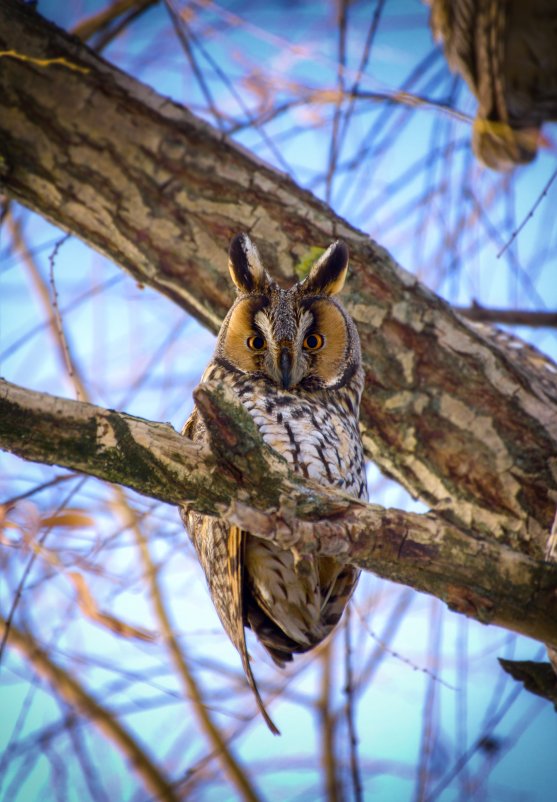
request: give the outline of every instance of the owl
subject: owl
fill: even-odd
[[[239,234],[230,242],[229,271],[238,294],[222,325],[213,357],[200,382],[224,382],[251,415],[266,443],[282,455],[293,471],[325,485],[336,487],[360,499],[367,496],[364,458],[359,428],[359,407],[364,382],[359,339],[355,324],[336,297],[343,287],[348,267],[348,248],[342,241],[335,241],[314,264],[306,278],[287,290],[278,286],[264,268],[257,250],[246,234]],[[226,631],[240,655],[246,676],[267,725],[277,732],[264,707],[253,676],[246,646],[245,629],[249,627],[277,665],[283,667],[296,654],[306,652],[324,640],[338,623],[356,585],[360,571],[350,565],[342,565],[329,556],[315,555],[300,563],[291,552],[211,516],[205,516],[184,508],[182,515],[204,572],[215,608]],[[203,443],[208,436],[200,415],[195,408],[182,433],[193,441]]]
[[[542,135],[540,130],[544,122],[557,120],[557,3],[553,0],[427,0],[431,6],[430,23],[435,37],[442,40],[445,53],[451,69],[464,77],[479,103],[472,134],[472,143],[475,154],[488,168],[506,170],[534,160],[539,144],[550,144]]]

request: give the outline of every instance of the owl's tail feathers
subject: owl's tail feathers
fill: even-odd
[[[245,674],[259,709],[268,727],[273,734],[279,736],[280,732],[266,711],[251,669],[249,657],[246,646],[245,635],[243,605],[243,569],[245,541],[246,534],[236,526],[231,526],[229,532],[227,546],[229,579],[230,579],[231,600],[234,610],[230,611],[230,617],[228,621],[227,631],[240,655]]]
[[[243,633],[242,636],[242,648],[239,650],[245,674],[249,685],[254,695],[258,707],[270,731],[275,735],[280,735],[280,731],[274,723],[267,712],[261,697],[254,677],[251,668],[245,642],[245,632],[242,626]]]
[[[293,654],[305,651],[310,647],[304,647],[287,636],[267,615],[257,604],[247,604],[247,621],[248,625],[279,668],[284,668],[286,663],[292,662]]]
[[[312,629],[306,628],[303,634],[303,639],[296,640],[288,635],[271,616],[253,592],[247,594],[244,600],[245,618],[248,625],[269,654],[277,666],[284,668],[286,663],[292,662],[295,654],[303,654],[313,649],[328,637],[340,620],[358,581],[360,571],[350,565],[340,565],[330,557],[319,557],[319,572],[320,590],[322,595],[318,621]]]

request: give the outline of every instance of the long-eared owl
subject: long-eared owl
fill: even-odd
[[[344,285],[348,264],[348,249],[342,241],[335,241],[313,265],[306,278],[285,291],[265,271],[257,250],[245,233],[233,238],[229,253],[229,271],[239,293],[222,325],[213,357],[200,382],[223,381],[251,414],[265,442],[283,456],[295,471],[318,482],[340,488],[359,498],[367,497],[365,470],[358,420],[363,383],[359,338],[354,323],[336,297]],[[226,631],[241,656],[245,672],[267,724],[276,732],[263,706],[251,670],[245,639],[245,626],[250,628],[278,666],[321,643],[338,623],[357,582],[359,571],[351,565],[343,565],[328,556],[315,555],[299,570],[293,554],[221,520],[186,510],[181,513],[205,573],[213,603]],[[195,408],[184,428],[184,435],[200,443],[207,437],[202,418]]]
[[[496,170],[508,170],[533,160],[540,145],[547,147],[551,143],[539,132],[544,122],[557,121],[557,0],[427,0],[431,7],[430,23],[434,36],[441,40],[450,69],[461,74],[478,101],[478,107],[472,130],[472,146],[477,157],[487,166]]]

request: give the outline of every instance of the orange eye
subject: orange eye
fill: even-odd
[[[324,344],[324,338],[321,334],[313,333],[306,336],[304,340],[303,345],[304,349],[311,351],[316,351],[322,348]]]
[[[255,351],[261,351],[265,350],[266,346],[266,340],[260,335],[254,335],[247,338],[246,343],[249,349]]]

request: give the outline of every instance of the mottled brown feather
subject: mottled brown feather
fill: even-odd
[[[252,416],[265,442],[284,456],[294,471],[324,484],[336,486],[357,497],[367,497],[365,469],[358,419],[363,380],[358,334],[350,317],[334,296],[343,287],[349,255],[343,242],[334,243],[315,264],[306,280],[285,291],[272,282],[261,263],[257,250],[245,234],[234,239],[229,254],[231,275],[240,293],[221,326],[215,353],[201,380],[225,383]],[[278,732],[265,709],[252,673],[245,637],[245,626],[249,627],[279,667],[292,660],[293,655],[311,650],[332,632],[340,619],[357,582],[359,570],[316,554],[299,563],[290,551],[218,519],[185,510],[181,513],[204,571],[213,603],[225,630],[241,656],[243,668],[258,705],[271,731]],[[184,427],[183,434],[197,442],[206,442],[208,432],[196,408]],[[313,333],[319,334],[319,348],[311,349],[304,344]],[[255,332],[264,342],[264,347],[253,350],[249,343]]]

